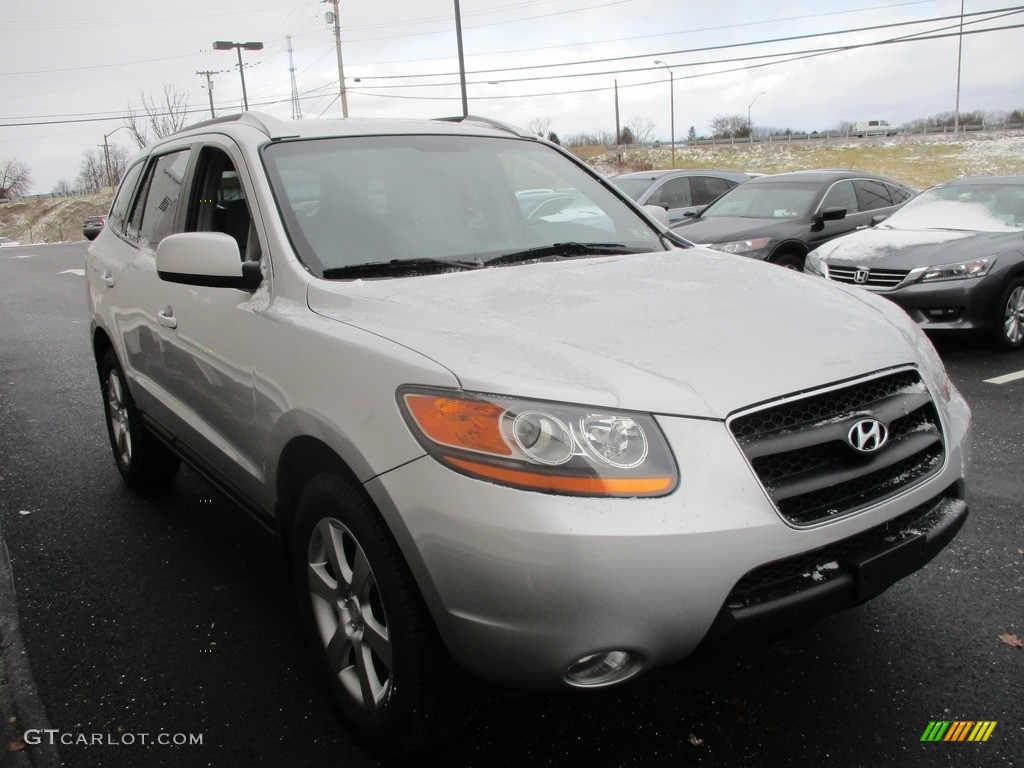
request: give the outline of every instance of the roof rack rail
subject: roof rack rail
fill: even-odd
[[[532,133],[511,124],[485,117],[474,115],[465,115],[461,116],[456,116],[433,118],[438,121],[466,123],[472,123],[489,127],[515,135],[521,138],[529,138],[537,140],[539,137]]]
[[[277,139],[296,136],[299,134],[285,122],[265,113],[247,111],[244,112],[221,116],[198,122],[188,126],[181,130],[188,130],[202,128],[229,123],[238,123],[251,126],[264,133],[271,139]]]

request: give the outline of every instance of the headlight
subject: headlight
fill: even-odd
[[[771,238],[766,238],[732,241],[717,243],[713,243],[705,244],[707,247],[727,253],[751,255],[768,247],[771,242]]]
[[[804,269],[805,273],[809,273],[823,278],[828,279],[829,275],[828,266],[824,259],[818,252],[818,250],[813,250],[806,256]]]
[[[503,485],[530,490],[569,495],[630,497],[667,495],[676,487],[678,476],[671,452],[653,416],[646,414],[477,393],[409,387],[398,391],[399,408],[416,439],[435,460],[462,474]]]
[[[929,267],[918,276],[918,282],[932,282],[965,279],[980,277],[986,274],[994,263],[994,259],[988,258],[981,258],[967,261]]]

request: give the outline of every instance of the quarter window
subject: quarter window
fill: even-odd
[[[123,234],[128,210],[138,180],[145,164],[141,161],[131,167],[124,175],[117,194],[112,204],[106,224],[106,227],[117,234]]]

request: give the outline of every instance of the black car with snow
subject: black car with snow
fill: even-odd
[[[854,171],[815,170],[777,174],[754,178],[734,188],[692,217],[673,227],[674,231],[693,242],[714,249],[759,259],[797,270],[803,269],[806,254],[820,245],[841,235],[876,224],[895,211],[915,194],[914,189],[885,177]]]
[[[883,295],[902,306],[925,331],[975,331],[987,334],[994,346],[1004,349],[1024,349],[1024,176],[963,179],[940,184],[925,191],[878,227],[841,238],[814,251],[807,259],[806,271],[839,282],[858,285]]]

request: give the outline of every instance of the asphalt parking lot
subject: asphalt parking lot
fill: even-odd
[[[0,532],[9,554],[17,600],[0,610],[5,676],[0,691],[8,756],[22,765],[109,766],[369,766],[390,764],[356,745],[338,725],[298,630],[287,571],[274,540],[189,470],[160,498],[140,498],[124,488],[111,461],[89,349],[82,266],[84,244],[5,249],[0,259],[0,491]],[[973,407],[975,446],[969,498],[972,513],[957,539],[929,565],[874,600],[791,637],[666,672],[630,686],[589,695],[525,696],[494,692],[469,728],[431,751],[395,764],[452,766],[871,765],[1013,766],[1024,762],[1024,651],[1011,638],[1024,639],[1024,352],[996,355],[963,341],[940,342],[950,375]],[[975,743],[921,742],[931,721],[995,722],[988,741]]]

